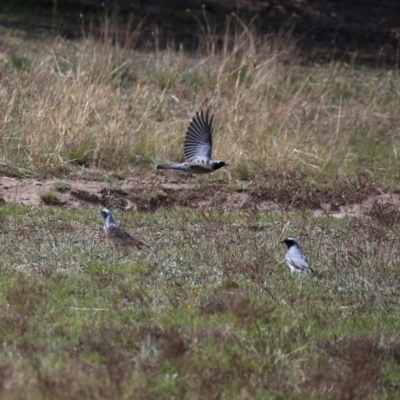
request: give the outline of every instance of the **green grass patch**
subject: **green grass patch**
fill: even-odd
[[[51,190],[45,190],[47,191],[42,191],[38,193],[39,197],[40,197],[44,204],[49,205],[60,205],[63,203],[62,202],[59,196],[55,191]]]
[[[18,396],[65,398],[65,385],[69,386],[68,395],[129,398],[141,392],[140,397],[237,397],[239,392],[258,398],[321,398],[328,389],[334,398],[342,396],[388,398],[399,384],[398,301],[400,290],[396,277],[400,258],[400,241],[394,233],[397,223],[388,226],[377,212],[368,219],[336,219],[329,217],[312,218],[306,213],[283,216],[248,211],[220,214],[216,212],[195,212],[179,208],[149,214],[116,212],[116,216],[132,234],[151,245],[151,249],[125,251],[113,249],[103,236],[101,216],[93,209],[68,210],[60,208],[34,209],[22,206],[4,205],[0,210],[1,224],[7,228],[0,235],[2,243],[0,302],[2,308],[0,330],[4,350],[0,358],[1,370],[18,372],[18,379],[7,378],[8,385],[2,388],[2,395],[11,399]],[[291,276],[284,260],[285,247],[279,243],[282,233],[298,238],[318,276]]]
[[[54,184],[54,189],[58,192],[62,193],[69,192],[71,190],[71,186],[70,184],[66,182],[61,181]]]

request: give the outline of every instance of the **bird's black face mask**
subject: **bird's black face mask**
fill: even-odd
[[[225,166],[226,166],[230,165],[223,161],[219,161],[215,163],[214,171],[215,170],[219,169],[221,168]]]

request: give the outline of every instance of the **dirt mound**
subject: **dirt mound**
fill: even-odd
[[[175,178],[157,174],[149,174],[141,177],[122,177],[115,183],[82,179],[37,179],[0,177],[0,194],[6,202],[34,206],[55,205],[74,208],[83,207],[105,207],[127,210],[132,209],[147,212],[153,212],[162,207],[180,206],[195,209],[213,208],[223,212],[243,209],[278,212],[299,209],[310,209],[315,216],[329,215],[339,218],[347,216],[359,216],[374,213],[400,212],[400,194],[378,194],[372,186],[356,192],[346,186],[342,187],[340,196],[337,191],[331,192],[322,192],[310,186],[293,181],[282,182],[275,184],[248,184],[245,189],[223,181],[206,181],[195,179]]]
[[[215,208],[221,211],[229,211],[246,208],[255,207],[259,210],[279,210],[280,206],[272,201],[264,201],[253,194],[238,191],[222,182],[215,182],[203,185],[194,178],[185,182],[180,182],[173,179],[169,180],[162,177],[156,176],[151,178],[141,179],[126,179],[116,188],[105,182],[81,180],[77,179],[29,179],[0,177],[0,194],[4,199],[6,203],[16,203],[31,206],[56,205],[71,207],[94,206],[153,212],[161,207],[182,206],[196,209]]]

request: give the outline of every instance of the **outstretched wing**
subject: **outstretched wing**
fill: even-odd
[[[184,154],[187,162],[194,162],[202,160],[210,160],[212,153],[212,126],[213,116],[209,117],[209,109],[204,116],[202,109],[199,115],[198,111],[190,124],[186,134],[184,145]]]

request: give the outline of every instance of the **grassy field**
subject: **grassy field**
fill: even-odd
[[[131,48],[136,36],[127,34],[122,45],[110,45],[111,33],[104,32],[104,40],[88,38],[74,41],[28,35],[18,31],[0,32],[0,172],[17,177],[79,174],[85,178],[98,169],[105,176],[127,172],[136,175],[160,162],[182,160],[184,132],[195,111],[210,107],[215,114],[214,156],[232,163],[230,168],[198,183],[197,192],[212,190],[214,182],[240,192],[251,188],[253,195],[282,203],[281,212],[259,211],[253,206],[225,213],[216,207],[196,209],[171,204],[148,213],[114,209],[116,218],[125,229],[152,247],[142,250],[116,251],[104,240],[100,207],[33,207],[0,203],[1,280],[0,285],[0,332],[3,351],[0,355],[1,399],[318,399],[396,399],[400,385],[399,296],[400,241],[399,236],[400,212],[393,207],[376,204],[362,217],[337,219],[327,213],[317,218],[311,211],[323,203],[364,201],[374,190],[399,189],[399,112],[400,77],[398,71],[361,68],[334,62],[323,65],[309,65],[288,45],[278,40],[267,42],[246,26],[220,42],[207,35],[196,53],[157,48],[157,32],[153,52]],[[278,240],[288,236],[298,238],[317,276],[292,276],[284,260],[285,247]]]
[[[152,248],[148,250],[125,252],[112,250],[101,235],[101,217],[96,209],[72,210],[60,208],[32,209],[16,205],[1,207],[1,334],[3,349],[0,360],[2,398],[59,398],[294,398],[298,399],[321,398],[363,399],[368,398],[395,398],[400,383],[399,304],[399,282],[400,242],[396,232],[400,218],[385,218],[380,214],[358,219],[313,218],[306,212],[279,216],[248,211],[226,214],[210,211],[194,212],[186,208],[174,208],[154,213],[117,213],[115,217]],[[318,276],[292,277],[284,261],[285,248],[277,240],[288,235],[299,238]]]
[[[17,31],[7,31],[1,36],[0,119],[2,169],[20,175],[74,165],[106,168],[110,170],[125,170],[137,165],[148,166],[171,160],[182,160],[184,134],[190,120],[199,109],[210,108],[215,115],[214,155],[218,159],[228,160],[232,165],[228,172],[235,178],[248,179],[266,171],[273,174],[300,171],[317,180],[368,173],[374,181],[398,187],[400,164],[398,154],[400,146],[398,97],[400,92],[400,77],[396,70],[358,68],[336,62],[320,65],[306,65],[294,49],[278,38],[268,41],[259,37],[248,28],[237,29],[234,37],[226,35],[218,40],[206,34],[196,53],[157,48],[157,31],[154,37],[155,52],[131,49],[136,34],[127,32],[121,39],[123,45],[112,45],[113,31],[105,29],[103,41],[89,38],[71,42],[56,38],[32,38]]]

